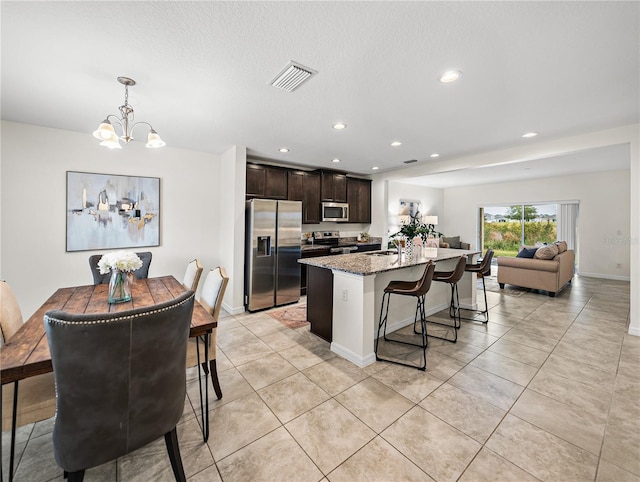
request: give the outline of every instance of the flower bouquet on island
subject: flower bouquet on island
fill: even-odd
[[[131,301],[130,281],[135,277],[132,272],[142,267],[142,262],[138,256],[133,252],[129,251],[119,251],[104,254],[98,263],[98,267],[101,274],[106,274],[111,272],[111,276],[109,286],[109,303],[117,303]]]

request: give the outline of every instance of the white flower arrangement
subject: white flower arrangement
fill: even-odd
[[[143,264],[139,257],[134,252],[128,251],[119,251],[104,254],[98,263],[98,267],[101,274],[106,274],[115,269],[124,272],[130,272],[139,269]]]

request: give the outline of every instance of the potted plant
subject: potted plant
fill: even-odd
[[[406,253],[408,257],[412,256],[413,239],[419,235],[423,225],[419,220],[419,211],[414,215],[410,217],[410,222],[402,224],[399,231],[390,236],[396,246],[399,244],[397,238],[404,238],[405,241]]]

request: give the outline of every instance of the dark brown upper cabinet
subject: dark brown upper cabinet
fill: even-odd
[[[272,199],[279,199],[286,200],[288,195],[287,190],[287,185],[288,178],[286,169],[255,164],[247,164],[246,175],[246,197],[258,197]]]
[[[349,222],[360,223],[371,223],[371,181],[369,180],[356,178],[347,178],[347,198],[349,206]]]
[[[321,171],[321,201],[336,202],[347,202],[347,177],[343,174],[326,171]]]
[[[303,201],[304,185],[304,171],[289,170],[287,173],[288,177],[288,188],[287,199],[293,201]]]
[[[320,223],[320,211],[321,177],[319,174],[312,172],[305,172],[303,180],[303,224],[316,224]]]

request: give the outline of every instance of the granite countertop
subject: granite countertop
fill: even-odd
[[[480,254],[481,251],[440,248],[438,248],[437,256],[432,258],[424,257],[415,257],[408,260],[404,253],[399,261],[397,252],[390,250],[376,251],[365,253],[358,253],[317,257],[297,260],[299,263],[317,267],[340,271],[364,276],[387,271],[425,264],[431,260],[435,262],[450,259],[457,258],[464,254],[470,256],[476,254]],[[387,255],[382,254],[387,252],[394,253]]]
[[[338,246],[333,246],[318,244],[301,244],[301,251],[307,251],[320,250],[335,247],[358,246],[372,245],[381,244],[381,238],[371,238],[367,241],[358,242],[355,237],[353,238],[340,238]]]

